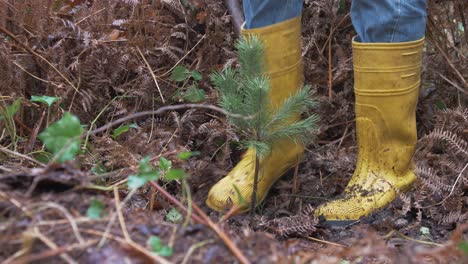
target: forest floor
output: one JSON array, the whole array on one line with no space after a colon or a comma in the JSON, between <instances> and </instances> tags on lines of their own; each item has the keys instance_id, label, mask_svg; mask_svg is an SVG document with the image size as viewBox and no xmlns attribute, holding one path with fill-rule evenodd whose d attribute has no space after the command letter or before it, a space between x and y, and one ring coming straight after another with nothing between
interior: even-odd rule
<instances>
[{"instance_id":1,"label":"forest floor","mask_svg":"<svg viewBox=\"0 0 468 264\"><path fill-rule=\"evenodd\" d=\"M468 114L467 103L468 81L468 38L465 32L468 4L461 1L430 1L421 90L417 111L418 143L414 159L418 181L413 189L401 195L389 207L352 225L332 228L313 219L310 208L340 196L353 172L356 160L356 149L351 43L354 33L349 15L350 1L305 0L302 22L303 56L306 83L313 86L319 103L315 111L322 119L314 142L308 146L296 176L298 191L293 190L294 169L277 182L254 215L230 215L213 212L204 203L210 187L224 176L242 156L237 147L238 137L221 113L208 109L181 109L139 117L89 136L81 153L72 161L55 164L37 135L68 111L77 116L86 132L101 127L119 118L165 106L189 103L217 105L217 94L209 79L211 73L237 63L234 48L236 38L231 20L223 1L211 0L191 1L160 0L76 1L0 1L0 261L4 263L143 263L151 261L177 263L236 263L242 254L253 263L462 263L467 261ZM127 177L138 172L138 164L145 156L154 167L163 157L191 175L187 180L171 181L160 179L132 192L127 187ZM58 101L50 106L31 100L31 96L56 96ZM189 223L182 208L193 208ZM188 158L181 158L181 153L198 154ZM9 115L8 109L14 109L16 113Z\"/></svg>"}]
</instances>

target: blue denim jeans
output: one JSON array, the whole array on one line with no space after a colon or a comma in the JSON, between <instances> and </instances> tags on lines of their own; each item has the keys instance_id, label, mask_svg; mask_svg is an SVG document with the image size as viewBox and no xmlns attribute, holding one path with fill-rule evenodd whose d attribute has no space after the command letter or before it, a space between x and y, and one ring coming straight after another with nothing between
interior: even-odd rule
<instances>
[{"instance_id":1,"label":"blue denim jeans","mask_svg":"<svg viewBox=\"0 0 468 264\"><path fill-rule=\"evenodd\" d=\"M358 34L357 41L369 43L377 43L406 42L420 39L425 35L426 12L426 4L427 0L353 0L351 8L351 18L355 29ZM302 0L243 0L244 4L244 12L246 20L244 27L248 29L262 27L270 25L284 21L300 15L302 11Z\"/></svg>"}]
</instances>

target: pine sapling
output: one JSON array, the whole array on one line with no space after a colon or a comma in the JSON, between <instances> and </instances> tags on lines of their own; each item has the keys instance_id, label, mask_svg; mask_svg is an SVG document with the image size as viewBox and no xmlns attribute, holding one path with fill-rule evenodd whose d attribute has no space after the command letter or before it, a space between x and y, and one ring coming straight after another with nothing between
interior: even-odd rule
<instances>
[{"instance_id":1,"label":"pine sapling","mask_svg":"<svg viewBox=\"0 0 468 264\"><path fill-rule=\"evenodd\" d=\"M307 144L311 137L311 133L315 130L318 119L317 115L311 114L305 119L297 118L302 114L307 113L317 104L312 98L311 90L309 86L298 89L296 93L285 99L282 105L274 110L269 96L270 90L269 77L265 70L263 55L264 50L261 40L254 36L240 38L236 44L237 53L239 64L239 68L228 68L221 72L213 73L211 79L219 94L219 104L227 111L237 115L227 117L230 123L242 136L241 146L245 148L252 148L255 152L254 180L251 201L251 214L256 207L258 179L259 174L262 170L261 160L268 156L272 150L273 142L283 138L289 138L299 144Z\"/></svg>"}]
</instances>

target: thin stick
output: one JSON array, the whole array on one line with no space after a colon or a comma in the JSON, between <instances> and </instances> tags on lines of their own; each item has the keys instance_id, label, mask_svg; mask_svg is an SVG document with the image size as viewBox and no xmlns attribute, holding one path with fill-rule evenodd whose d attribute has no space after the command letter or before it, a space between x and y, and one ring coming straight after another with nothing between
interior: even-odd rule
<instances>
[{"instance_id":1,"label":"thin stick","mask_svg":"<svg viewBox=\"0 0 468 264\"><path fill-rule=\"evenodd\" d=\"M324 240L319 239L317 238L311 237L307 237L308 239L318 242L330 245L341 247L347 247L344 245L340 244Z\"/></svg>"},{"instance_id":2,"label":"thin stick","mask_svg":"<svg viewBox=\"0 0 468 264\"><path fill-rule=\"evenodd\" d=\"M159 85L156 77L151 67L146 59L144 55L138 47L137 46L137 50L145 63L150 73L157 88L160 96L163 103L164 104L165 104L165 100L163 96Z\"/></svg>"},{"instance_id":3,"label":"thin stick","mask_svg":"<svg viewBox=\"0 0 468 264\"><path fill-rule=\"evenodd\" d=\"M225 0L225 3L229 12L231 16L232 17L231 22L233 25L236 36L239 36L241 32L242 25L245 19L244 18L243 12L239 1L237 0Z\"/></svg>"},{"instance_id":4,"label":"thin stick","mask_svg":"<svg viewBox=\"0 0 468 264\"><path fill-rule=\"evenodd\" d=\"M420 240L412 238L400 233L401 232L396 232L400 237L405 239L411 241L422 244L434 246L440 247L444 245L437 243L428 241Z\"/></svg>"},{"instance_id":5,"label":"thin stick","mask_svg":"<svg viewBox=\"0 0 468 264\"><path fill-rule=\"evenodd\" d=\"M299 188L298 183L298 175L299 163L299 159L297 158L295 167L294 171L293 182L292 194L290 202L287 209L292 210L293 206L294 206L298 191Z\"/></svg>"},{"instance_id":6,"label":"thin stick","mask_svg":"<svg viewBox=\"0 0 468 264\"><path fill-rule=\"evenodd\" d=\"M89 234L93 235L107 237L105 238L111 239L118 242L122 244L125 244L133 248L147 257L156 261L159 263L164 264L172 264L169 262L165 259L155 254L153 254L147 250L143 247L133 242L133 241L129 242L127 241L123 238L104 232L98 230L90 229L84 229L83 232Z\"/></svg>"},{"instance_id":7,"label":"thin stick","mask_svg":"<svg viewBox=\"0 0 468 264\"><path fill-rule=\"evenodd\" d=\"M438 49L446 61L455 73L462 83L466 90L467 88L468 90L468 84L466 80L465 80L463 76L453 64L452 62L444 51L438 44L435 40L431 42L433 43L433 45Z\"/></svg>"},{"instance_id":8,"label":"thin stick","mask_svg":"<svg viewBox=\"0 0 468 264\"><path fill-rule=\"evenodd\" d=\"M245 264L250 264L250 262L234 243L230 237L216 224L194 203L192 203L193 208L198 215L194 213L191 214L192 219L201 223L207 226L215 232L223 241L228 248L239 261L240 263ZM187 209L181 203L165 190L154 181L150 181L150 184L168 200L172 203L177 206L182 210L187 211Z\"/></svg>"},{"instance_id":9,"label":"thin stick","mask_svg":"<svg viewBox=\"0 0 468 264\"><path fill-rule=\"evenodd\" d=\"M0 151L4 152L5 153L20 157L21 158L28 160L37 164L43 167L46 167L46 164L43 163L38 161L35 159L17 152L16 151L12 151L6 148L2 147L0 147Z\"/></svg>"},{"instance_id":10,"label":"thin stick","mask_svg":"<svg viewBox=\"0 0 468 264\"><path fill-rule=\"evenodd\" d=\"M38 134L44 118L46 114L46 111L43 111L41 115L41 116L33 129L33 130L27 144L25 149L25 153L27 153L31 152L34 146Z\"/></svg>"},{"instance_id":11,"label":"thin stick","mask_svg":"<svg viewBox=\"0 0 468 264\"><path fill-rule=\"evenodd\" d=\"M34 232L34 236L35 236L38 238L51 249L56 250L58 249L58 246L51 240L42 234L37 227L35 227L33 228ZM77 262L72 259L69 255L65 253L61 253L60 256L64 261L70 264L78 264Z\"/></svg>"},{"instance_id":12,"label":"thin stick","mask_svg":"<svg viewBox=\"0 0 468 264\"><path fill-rule=\"evenodd\" d=\"M52 82L41 78L33 74L28 71L18 63L15 61L12 63L29 75L34 78L40 81L57 86L57 85Z\"/></svg>"},{"instance_id":13,"label":"thin stick","mask_svg":"<svg viewBox=\"0 0 468 264\"><path fill-rule=\"evenodd\" d=\"M457 84L449 79L445 76L439 72L435 71L436 72L438 73L441 78L453 86L458 90L466 95L467 93L468 95L468 91L467 91L462 88Z\"/></svg>"},{"instance_id":14,"label":"thin stick","mask_svg":"<svg viewBox=\"0 0 468 264\"><path fill-rule=\"evenodd\" d=\"M78 88L61 72L50 62L45 58L41 55L30 48L25 44L18 39L17 39L15 35L5 28L1 26L0 25L0 30L17 42L17 43L27 51L33 55L34 55L39 58L45 62L69 84L75 91L78 91Z\"/></svg>"},{"instance_id":15,"label":"thin stick","mask_svg":"<svg viewBox=\"0 0 468 264\"><path fill-rule=\"evenodd\" d=\"M112 127L127 121L144 116L151 115L158 115L163 113L167 111L171 111L191 108L200 109L206 109L216 111L228 116L239 118L250 119L254 117L230 113L222 108L213 105L197 104L181 104L179 105L173 105L165 106L161 107L156 110L151 110L147 111L139 112L120 118L101 127L91 131L86 134L89 135L94 135L107 130Z\"/></svg>"},{"instance_id":16,"label":"thin stick","mask_svg":"<svg viewBox=\"0 0 468 264\"><path fill-rule=\"evenodd\" d=\"M157 77L161 77L165 76L171 72L172 72L173 69L189 55L201 42L206 36L206 34L204 34L198 42L180 59L176 62L174 66L169 69L169 70L162 74L157 76Z\"/></svg>"},{"instance_id":17,"label":"thin stick","mask_svg":"<svg viewBox=\"0 0 468 264\"><path fill-rule=\"evenodd\" d=\"M76 26L89 18L101 12L107 8L103 8L83 18L75 23L75 27Z\"/></svg>"},{"instance_id":18,"label":"thin stick","mask_svg":"<svg viewBox=\"0 0 468 264\"><path fill-rule=\"evenodd\" d=\"M216 224L194 203L193 206L194 210L205 220L208 226L209 227L218 235L228 248L238 260L240 263L245 264L250 264L250 262L247 258L240 250L237 246L232 240L229 236L220 226Z\"/></svg>"},{"instance_id":19,"label":"thin stick","mask_svg":"<svg viewBox=\"0 0 468 264\"><path fill-rule=\"evenodd\" d=\"M243 209L243 207L238 205L236 205L232 207L231 206L230 210L223 215L218 222L220 224L225 222L231 217L236 214Z\"/></svg>"},{"instance_id":20,"label":"thin stick","mask_svg":"<svg viewBox=\"0 0 468 264\"><path fill-rule=\"evenodd\" d=\"M128 232L123 214L122 213L120 201L120 199L117 186L114 186L113 190L114 192L114 197L115 205L119 221L122 231L127 242L131 242L132 240Z\"/></svg>"},{"instance_id":21,"label":"thin stick","mask_svg":"<svg viewBox=\"0 0 468 264\"><path fill-rule=\"evenodd\" d=\"M60 205L56 203L52 202L48 202L46 203L41 203L33 204L30 206L36 207L36 206L40 207L37 210L38 212L47 209L55 209L63 213L69 222L71 227L72 227L73 232L80 243L84 243L85 241L81 235L77 224L72 216L68 211L67 209Z\"/></svg>"},{"instance_id":22,"label":"thin stick","mask_svg":"<svg viewBox=\"0 0 468 264\"><path fill-rule=\"evenodd\" d=\"M170 194L158 184L152 181L149 181L150 185L154 188L166 198L170 202L178 207L178 208L187 213L188 211L188 209L181 203ZM191 216L192 219L201 224L205 224L206 226L206 222L196 214L192 213Z\"/></svg>"},{"instance_id":23,"label":"thin stick","mask_svg":"<svg viewBox=\"0 0 468 264\"><path fill-rule=\"evenodd\" d=\"M83 244L77 243L70 245L59 247L37 254L24 257L14 261L8 263L15 264L30 263L36 261L40 261L67 252L79 249L81 250L89 247L95 244L100 240L97 239L93 239L95 240L90 240Z\"/></svg>"},{"instance_id":24,"label":"thin stick","mask_svg":"<svg viewBox=\"0 0 468 264\"><path fill-rule=\"evenodd\" d=\"M468 163L466 163L464 167L461 171L457 177L455 182L452 186L450 193L441 201L438 203L424 207L422 207L422 209L426 209L427 208L439 205L446 201L453 193L457 184L463 173L468 166Z\"/></svg>"},{"instance_id":25,"label":"thin stick","mask_svg":"<svg viewBox=\"0 0 468 264\"><path fill-rule=\"evenodd\" d=\"M332 56L332 38L333 30L330 31L328 46L328 97L331 98L332 96L332 91L333 81L332 83L333 78L333 74L332 69L333 69ZM333 20L331 25L333 25L334 18Z\"/></svg>"},{"instance_id":26,"label":"thin stick","mask_svg":"<svg viewBox=\"0 0 468 264\"><path fill-rule=\"evenodd\" d=\"M189 260L190 256L192 255L195 250L206 245L214 242L214 240L210 239L211 240L207 240L199 242L195 244L190 247L187 253L184 257L183 262L182 260L181 264L186 264Z\"/></svg>"}]
</instances>

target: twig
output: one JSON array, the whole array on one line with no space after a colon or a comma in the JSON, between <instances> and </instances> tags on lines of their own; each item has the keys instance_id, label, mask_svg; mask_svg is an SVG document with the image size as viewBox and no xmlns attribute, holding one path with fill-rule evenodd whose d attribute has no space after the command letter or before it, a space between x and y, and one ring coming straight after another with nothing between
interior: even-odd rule
<instances>
[{"instance_id":1,"label":"twig","mask_svg":"<svg viewBox=\"0 0 468 264\"><path fill-rule=\"evenodd\" d=\"M34 214L31 212L17 200L14 198L10 197L7 193L0 191L0 197L2 197L7 200L19 209L27 216L31 218L34 217Z\"/></svg>"},{"instance_id":2,"label":"twig","mask_svg":"<svg viewBox=\"0 0 468 264\"><path fill-rule=\"evenodd\" d=\"M234 243L230 237L216 224L193 202L193 208L198 215L198 216L194 213L190 214L193 219L207 226L218 235L228 248L238 260L241 264L250 264L250 262ZM150 184L158 191L167 199L172 203L177 206L181 209L185 211L187 210L181 203L165 190L155 182L151 180Z\"/></svg>"},{"instance_id":3,"label":"twig","mask_svg":"<svg viewBox=\"0 0 468 264\"><path fill-rule=\"evenodd\" d=\"M27 126L16 116L14 116L14 121L20 125L23 129L27 130L27 131L30 135L32 132L32 130Z\"/></svg>"},{"instance_id":4,"label":"twig","mask_svg":"<svg viewBox=\"0 0 468 264\"><path fill-rule=\"evenodd\" d=\"M250 264L250 262L228 235L224 230L220 228L220 226L214 223L194 202L193 206L194 210L205 220L207 224L221 239L230 250L240 263L245 264Z\"/></svg>"},{"instance_id":5,"label":"twig","mask_svg":"<svg viewBox=\"0 0 468 264\"><path fill-rule=\"evenodd\" d=\"M98 230L90 229L83 229L82 231L85 233L93 235L107 237L105 238L111 239L118 242L122 244L126 244L147 257L156 261L162 264L172 264L169 262L165 259L159 256L148 251L148 250L132 241L130 242L127 241L123 238L104 232Z\"/></svg>"},{"instance_id":6,"label":"twig","mask_svg":"<svg viewBox=\"0 0 468 264\"><path fill-rule=\"evenodd\" d=\"M332 73L333 68L332 55L332 36L334 31L333 28L333 24L335 19L333 18L331 23L331 27L328 44L328 97L330 98L332 97L333 75L333 71Z\"/></svg>"},{"instance_id":7,"label":"twig","mask_svg":"<svg viewBox=\"0 0 468 264\"><path fill-rule=\"evenodd\" d=\"M101 239L101 240L98 245L98 247L102 247L106 241L107 237L106 235L110 233L110 230L114 224L115 221L118 214L117 212L113 212L110 217L109 221L106 227L104 234ZM120 206L123 207L129 199L133 196L137 189L132 189L127 195L124 200L120 203ZM129 244L131 241L130 239Z\"/></svg>"},{"instance_id":8,"label":"twig","mask_svg":"<svg viewBox=\"0 0 468 264\"><path fill-rule=\"evenodd\" d=\"M35 227L33 228L34 232L34 236L35 236L38 238L45 244L50 248L53 250L57 250L58 248L58 246L51 240L45 236L40 232L38 227ZM69 255L65 253L61 253L60 256L64 261L70 264L78 264L77 262L72 259Z\"/></svg>"},{"instance_id":9,"label":"twig","mask_svg":"<svg viewBox=\"0 0 468 264\"><path fill-rule=\"evenodd\" d=\"M37 57L38 57L45 62L69 84L75 91L78 91L78 88L61 72L50 62L45 58L41 55L33 50L25 44L18 39L15 35L5 28L1 26L0 27L0 31L1 31L17 42L20 46L33 55Z\"/></svg>"},{"instance_id":10,"label":"twig","mask_svg":"<svg viewBox=\"0 0 468 264\"><path fill-rule=\"evenodd\" d=\"M118 189L115 185L113 189L114 193L114 197L115 205L119 221L122 231L127 242L131 242L132 240L129 234L126 226L124 217L122 213L121 207L119 193L118 194Z\"/></svg>"},{"instance_id":11,"label":"twig","mask_svg":"<svg viewBox=\"0 0 468 264\"><path fill-rule=\"evenodd\" d=\"M137 50L145 63L148 69L158 90L160 96L163 103L164 104L165 104L165 100L162 93L156 77L150 65L146 59L144 55L141 51L140 48L137 47Z\"/></svg>"},{"instance_id":12,"label":"twig","mask_svg":"<svg viewBox=\"0 0 468 264\"><path fill-rule=\"evenodd\" d=\"M457 177L456 180L452 186L451 189L450 193L441 201L435 204L430 205L425 207L420 207L423 209L424 209L435 206L439 205L446 201L453 193L458 182L463 174L463 173L466 169L468 167L468 163L467 162Z\"/></svg>"},{"instance_id":13,"label":"twig","mask_svg":"<svg viewBox=\"0 0 468 264\"><path fill-rule=\"evenodd\" d=\"M293 183L291 199L289 204L288 207L289 210L292 210L293 206L294 206L298 191L299 188L298 183L298 177L299 161L299 157L296 161L295 169L294 170Z\"/></svg>"},{"instance_id":14,"label":"twig","mask_svg":"<svg viewBox=\"0 0 468 264\"><path fill-rule=\"evenodd\" d=\"M231 22L233 25L236 36L240 36L241 32L241 27L244 21L244 16L243 11L240 4L238 0L225 0L225 3L230 14L232 18Z\"/></svg>"},{"instance_id":15,"label":"twig","mask_svg":"<svg viewBox=\"0 0 468 264\"><path fill-rule=\"evenodd\" d=\"M33 148L38 134L44 118L46 114L46 111L43 111L41 115L41 116L33 129L33 130L28 141L27 145L25 149L25 153L27 153L31 152Z\"/></svg>"},{"instance_id":16,"label":"twig","mask_svg":"<svg viewBox=\"0 0 468 264\"><path fill-rule=\"evenodd\" d=\"M173 65L169 70L162 74L157 76L157 77L161 77L165 76L171 72L172 72L173 69L189 55L201 42L206 36L206 34L201 37L201 38L186 54Z\"/></svg>"},{"instance_id":17,"label":"twig","mask_svg":"<svg viewBox=\"0 0 468 264\"><path fill-rule=\"evenodd\" d=\"M457 84L449 79L445 76L439 72L436 71L442 79L449 83L450 84L465 95L468 94L468 91L463 89L464 88L462 88Z\"/></svg>"},{"instance_id":18,"label":"twig","mask_svg":"<svg viewBox=\"0 0 468 264\"><path fill-rule=\"evenodd\" d=\"M83 18L75 23L75 27L76 26L89 18L105 10L107 8L103 8Z\"/></svg>"},{"instance_id":19,"label":"twig","mask_svg":"<svg viewBox=\"0 0 468 264\"><path fill-rule=\"evenodd\" d=\"M133 119L144 116L151 115L158 115L163 113L167 111L171 111L185 109L189 108L200 109L206 109L216 111L221 113L225 115L238 118L250 119L254 117L230 113L222 108L213 105L197 104L181 104L177 105L173 105L165 106L161 107L156 110L151 110L147 111L139 112L120 118L101 127L91 131L86 134L89 135L94 135L107 130L112 127L127 121Z\"/></svg>"},{"instance_id":20,"label":"twig","mask_svg":"<svg viewBox=\"0 0 468 264\"><path fill-rule=\"evenodd\" d=\"M15 61L12 63L29 75L34 78L38 80L46 83L49 84L56 86L58 85L54 83L54 82L43 79L31 73L25 69L25 68Z\"/></svg>"},{"instance_id":21,"label":"twig","mask_svg":"<svg viewBox=\"0 0 468 264\"><path fill-rule=\"evenodd\" d=\"M175 205L180 209L185 212L188 212L188 209L181 203L170 194L158 184L152 181L150 182L149 182L151 186L157 190L163 196L170 202ZM196 214L192 213L191 216L192 219L201 224L202 224L206 225L206 222Z\"/></svg>"},{"instance_id":22,"label":"twig","mask_svg":"<svg viewBox=\"0 0 468 264\"><path fill-rule=\"evenodd\" d=\"M437 243L434 242L421 240L409 237L395 230L393 230L383 237L384 239L388 239L393 236L392 235L396 233L398 236L404 239L422 244L440 247L444 245Z\"/></svg>"},{"instance_id":23,"label":"twig","mask_svg":"<svg viewBox=\"0 0 468 264\"><path fill-rule=\"evenodd\" d=\"M206 245L214 242L214 240L206 240L197 243L191 246L184 257L183 262L182 260L181 264L186 264L189 260L190 256L192 255L195 250Z\"/></svg>"},{"instance_id":24,"label":"twig","mask_svg":"<svg viewBox=\"0 0 468 264\"><path fill-rule=\"evenodd\" d=\"M324 240L319 239L317 238L311 237L307 237L308 239L318 242L330 245L342 247L347 247L344 245L340 244Z\"/></svg>"},{"instance_id":25,"label":"twig","mask_svg":"<svg viewBox=\"0 0 468 264\"><path fill-rule=\"evenodd\" d=\"M15 264L30 263L32 262L39 261L61 254L78 249L82 250L95 244L100 240L96 239L93 239L95 240L90 240L83 244L77 243L70 245L59 247L40 253L21 258L17 260L8 263Z\"/></svg>"},{"instance_id":26,"label":"twig","mask_svg":"<svg viewBox=\"0 0 468 264\"><path fill-rule=\"evenodd\" d=\"M254 174L253 189L251 197L251 200L250 213L252 221L254 219L253 217L255 213L257 198L258 185L258 181L260 169L260 163L258 155L258 153L255 153L255 163ZM262 171L263 173L263 168Z\"/></svg>"},{"instance_id":27,"label":"twig","mask_svg":"<svg viewBox=\"0 0 468 264\"><path fill-rule=\"evenodd\" d=\"M230 210L229 210L222 216L218 222L220 224L221 224L225 222L231 217L234 215L236 215L242 209L244 209L244 207L239 205L236 205L232 207L231 206Z\"/></svg>"},{"instance_id":28,"label":"twig","mask_svg":"<svg viewBox=\"0 0 468 264\"><path fill-rule=\"evenodd\" d=\"M52 202L49 202L45 203L41 203L33 204L30 206L34 207L38 206L39 208L37 210L38 212L46 209L55 209L63 213L69 222L75 235L77 239L80 243L84 243L85 241L81 235L77 224L72 216L68 211L67 209L60 205L56 203Z\"/></svg>"},{"instance_id":29,"label":"twig","mask_svg":"<svg viewBox=\"0 0 468 264\"><path fill-rule=\"evenodd\" d=\"M0 151L4 152L5 153L20 157L21 158L28 160L37 164L43 167L46 167L46 164L43 163L38 161L35 159L20 153L16 152L17 151L12 151L6 148L2 147L0 147Z\"/></svg>"},{"instance_id":30,"label":"twig","mask_svg":"<svg viewBox=\"0 0 468 264\"><path fill-rule=\"evenodd\" d=\"M436 41L432 41L433 45L438 49L446 61L455 73L462 83L466 90L467 88L468 90L468 84L466 80L465 80L463 76L454 65L442 48L440 47Z\"/></svg>"}]
</instances>

